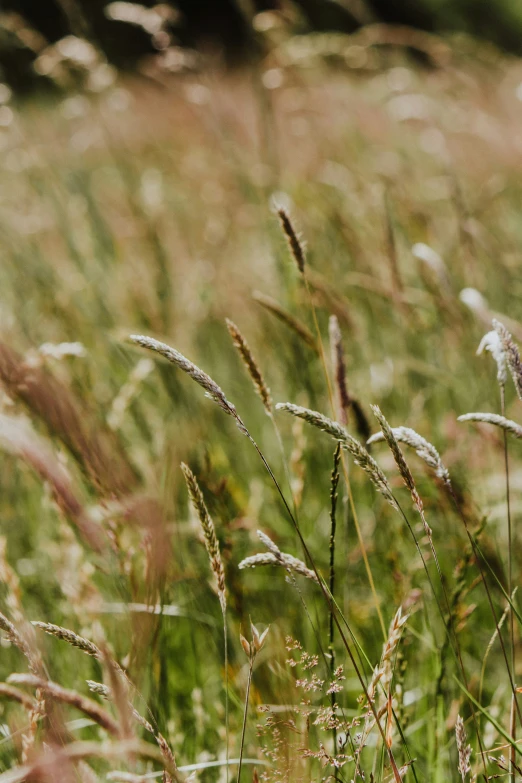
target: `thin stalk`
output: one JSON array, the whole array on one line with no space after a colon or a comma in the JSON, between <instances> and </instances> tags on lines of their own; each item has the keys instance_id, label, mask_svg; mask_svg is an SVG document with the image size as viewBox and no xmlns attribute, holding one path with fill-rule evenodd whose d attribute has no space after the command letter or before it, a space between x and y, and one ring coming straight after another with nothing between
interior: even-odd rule
<instances>
[{"instance_id":1,"label":"thin stalk","mask_svg":"<svg viewBox=\"0 0 522 783\"><path fill-rule=\"evenodd\" d=\"M423 554L412 527L399 504L400 512L411 534L420 557L433 594L452 649L462 673L466 690L467 692L469 688L467 676L461 654L457 636L452 619L451 610L434 547L430 537L431 549L435 559L439 576L441 582L446 605L449 614L447 624L444 617L444 613L436 594L435 587L431 578L428 567ZM484 768L484 777L487 781L487 771L484 756L484 751L479 729L477 718L471 703L471 710L476 730L480 753ZM454 642L451 641L451 632L453 630Z\"/></svg>"},{"instance_id":2,"label":"thin stalk","mask_svg":"<svg viewBox=\"0 0 522 783\"><path fill-rule=\"evenodd\" d=\"M335 624L360 684L366 700L370 705L371 710L382 739L386 746L388 756L396 783L401 783L401 777L391 749L387 747L385 734L372 701L369 697L365 681L358 666L351 648L333 608L333 604L328 593L328 589L318 571L307 545L277 480L263 454L252 437L248 435L249 439L256 450L274 484L300 540L301 545L310 566L316 575L329 609L333 614Z\"/></svg>"},{"instance_id":3,"label":"thin stalk","mask_svg":"<svg viewBox=\"0 0 522 783\"><path fill-rule=\"evenodd\" d=\"M339 479L339 465L341 449L340 443L338 443L334 455L334 466L332 471L331 484L330 534L329 549L329 590L332 601L332 605L329 609L329 650L331 658L331 675L333 680L335 669L334 630L333 605L335 590L335 546L336 524L337 490ZM332 690L331 697L331 703L332 715L335 719L336 703L336 693ZM333 756L335 757L337 750L337 733L335 725L332 732L333 738Z\"/></svg>"},{"instance_id":4,"label":"thin stalk","mask_svg":"<svg viewBox=\"0 0 522 783\"><path fill-rule=\"evenodd\" d=\"M223 613L223 624L224 646L225 678L225 719L226 741L226 779L228 783L229 779L229 677L228 654L227 621L226 623L226 609Z\"/></svg>"},{"instance_id":5,"label":"thin stalk","mask_svg":"<svg viewBox=\"0 0 522 783\"><path fill-rule=\"evenodd\" d=\"M286 478L289 490L292 500L294 515L297 520L298 514L296 499L292 487L291 475L280 430L275 417L272 412L269 416L272 422L281 455Z\"/></svg>"},{"instance_id":6,"label":"thin stalk","mask_svg":"<svg viewBox=\"0 0 522 783\"><path fill-rule=\"evenodd\" d=\"M507 437L507 433L505 429L503 431L503 443L506 489L507 524L508 528L508 593L512 596L513 586L512 576L513 574L513 565L512 548L513 544L510 494L509 463ZM511 670L513 683L515 680L516 675L515 666L515 640L514 613L510 610L509 617L510 643L511 653ZM516 690L512 695L510 714L510 734L515 741L516 725L515 703L516 701ZM516 776L515 765L515 752L512 745L510 752L509 774L513 783L515 783ZM505 417L505 389L504 384L500 384L500 399L501 415Z\"/></svg>"},{"instance_id":7,"label":"thin stalk","mask_svg":"<svg viewBox=\"0 0 522 783\"><path fill-rule=\"evenodd\" d=\"M248 709L249 697L253 670L254 656L250 655L249 660L249 668L246 693L241 739L237 781L240 783L243 759L244 746Z\"/></svg>"},{"instance_id":8,"label":"thin stalk","mask_svg":"<svg viewBox=\"0 0 522 783\"><path fill-rule=\"evenodd\" d=\"M384 640L388 637L373 577L356 510L352 492L348 469L343 451L341 454L341 461L343 469L343 473L347 488L350 507L358 540L374 603ZM324 347L318 321L317 314L310 288L305 266L302 272L302 276L304 281L314 324L320 357L326 381L330 406L335 420L336 416L334 397L326 362Z\"/></svg>"},{"instance_id":9,"label":"thin stalk","mask_svg":"<svg viewBox=\"0 0 522 783\"><path fill-rule=\"evenodd\" d=\"M510 685L519 721L522 722L522 718L516 697L515 685L512 676L507 651L500 628L499 622L485 574L480 561L483 560L490 570L491 568L472 535L465 516L461 508L458 500L452 487L448 487L449 493L464 526L466 534L475 554L478 569L485 589L488 602L494 621L501 647L510 683Z\"/></svg>"}]
</instances>

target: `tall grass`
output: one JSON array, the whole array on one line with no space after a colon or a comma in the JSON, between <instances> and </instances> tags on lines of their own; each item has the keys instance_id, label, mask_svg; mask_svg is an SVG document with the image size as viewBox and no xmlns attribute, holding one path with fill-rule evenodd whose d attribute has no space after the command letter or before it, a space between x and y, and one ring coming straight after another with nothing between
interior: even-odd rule
<instances>
[{"instance_id":1,"label":"tall grass","mask_svg":"<svg viewBox=\"0 0 522 783\"><path fill-rule=\"evenodd\" d=\"M377 40L335 49L336 38L312 42L288 37L274 15L260 20L272 38L256 81L206 70L142 83L113 83L97 96L78 92L52 104L15 106L1 138L4 152L0 190L0 402L1 634L0 683L3 735L0 741L0 780L177 780L310 780L442 781L520 775L518 552L519 464L522 315L518 269L520 186L517 131L522 109L514 100L519 65L444 43L445 67L427 71L396 49L382 53ZM496 366L475 356L478 345L492 353Z\"/></svg>"}]
</instances>

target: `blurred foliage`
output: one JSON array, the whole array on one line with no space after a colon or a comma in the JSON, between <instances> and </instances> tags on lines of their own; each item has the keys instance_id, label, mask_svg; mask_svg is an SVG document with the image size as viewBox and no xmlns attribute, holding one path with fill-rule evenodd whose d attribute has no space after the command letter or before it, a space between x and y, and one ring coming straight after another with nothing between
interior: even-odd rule
<instances>
[{"instance_id":1,"label":"blurred foliage","mask_svg":"<svg viewBox=\"0 0 522 783\"><path fill-rule=\"evenodd\" d=\"M517 54L522 54L522 8L518 0L498 0L494 5L486 0L325 0L183 0L165 3L108 2L104 0L46 0L38 4L27 0L5 0L0 13L0 76L18 93L50 87L53 83L37 62L42 50L72 36L87 40L113 65L124 71L141 71L143 63L164 52L173 44L186 50L202 51L229 65L239 66L263 56L266 52L254 32L256 16L267 12L278 13L296 34L331 32L350 35L369 25L380 23L408 27L440 35L462 32L494 44L502 50Z\"/></svg>"}]
</instances>

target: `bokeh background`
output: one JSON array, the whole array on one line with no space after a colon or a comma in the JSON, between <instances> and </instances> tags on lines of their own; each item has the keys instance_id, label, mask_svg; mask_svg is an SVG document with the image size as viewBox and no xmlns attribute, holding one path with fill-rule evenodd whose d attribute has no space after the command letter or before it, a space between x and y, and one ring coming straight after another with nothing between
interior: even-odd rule
<instances>
[{"instance_id":1,"label":"bokeh background","mask_svg":"<svg viewBox=\"0 0 522 783\"><path fill-rule=\"evenodd\" d=\"M71 34L92 41L102 51L109 62L124 70L136 70L143 58L168 45L166 33L180 46L203 49L236 66L263 56L263 46L253 34L251 20L256 14L266 11L277 11L286 16L296 32L331 32L352 33L371 23L402 25L433 33L463 32L494 43L505 51L522 54L522 9L517 0L498 0L493 4L485 0L343 0L296 0L290 3L279 0L180 0L176 3L108 3L103 0L46 0L40 3L29 0L7 0L2 3L0 22L0 64L6 81L22 91L49 84L45 74L31 66L41 49ZM154 34L154 23L139 19L139 8L153 8L164 17L163 34ZM137 6L133 14L131 5Z\"/></svg>"}]
</instances>

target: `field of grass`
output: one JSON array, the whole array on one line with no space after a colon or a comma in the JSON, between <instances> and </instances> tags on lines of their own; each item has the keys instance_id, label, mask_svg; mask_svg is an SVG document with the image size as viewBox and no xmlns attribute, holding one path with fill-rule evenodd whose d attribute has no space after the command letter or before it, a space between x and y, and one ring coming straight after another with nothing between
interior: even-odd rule
<instances>
[{"instance_id":1,"label":"field of grass","mask_svg":"<svg viewBox=\"0 0 522 783\"><path fill-rule=\"evenodd\" d=\"M0 107L0 403L0 626L0 782L195 779L203 781L462 781L489 776L520 780L522 723L515 692L522 665L517 601L522 475L516 429L457 419L468 412L494 413L522 423L521 404L509 371L499 385L495 360L477 347L496 319L505 326L490 339L522 388L514 343L522 341L522 139L521 65L465 40L428 42L436 67L361 40L339 59L336 39L277 42L261 68L233 76L210 69L157 81L118 82L101 93ZM408 443L397 444L374 404L392 428L410 427L439 451L418 456ZM182 352L165 355L129 337L142 334ZM360 448L382 426L389 440ZM298 411L275 407L287 402L327 416ZM239 567L244 559L260 553L256 567Z\"/></svg>"}]
</instances>

